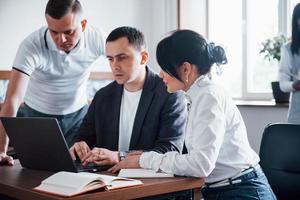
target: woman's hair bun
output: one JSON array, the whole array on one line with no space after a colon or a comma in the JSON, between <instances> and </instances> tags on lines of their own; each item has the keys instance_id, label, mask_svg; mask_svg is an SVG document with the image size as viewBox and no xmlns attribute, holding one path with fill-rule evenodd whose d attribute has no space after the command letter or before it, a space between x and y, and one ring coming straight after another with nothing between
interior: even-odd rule
<instances>
[{"instance_id":1,"label":"woman's hair bun","mask_svg":"<svg viewBox=\"0 0 300 200\"><path fill-rule=\"evenodd\" d=\"M215 46L215 44L213 43L208 43L207 48L207 50L209 61L211 65L215 64L220 65L225 64L227 63L227 59L225 51L221 46Z\"/></svg>"}]
</instances>

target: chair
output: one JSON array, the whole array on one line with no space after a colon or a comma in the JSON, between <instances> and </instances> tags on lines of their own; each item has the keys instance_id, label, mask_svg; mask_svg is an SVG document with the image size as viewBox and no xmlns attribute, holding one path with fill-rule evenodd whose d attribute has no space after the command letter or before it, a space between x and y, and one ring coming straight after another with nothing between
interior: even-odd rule
<instances>
[{"instance_id":1,"label":"chair","mask_svg":"<svg viewBox=\"0 0 300 200\"><path fill-rule=\"evenodd\" d=\"M266 127L263 134L260 150L260 157L261 159L260 164L274 192L278 199L300 199L300 124L281 124L271 124Z\"/></svg>"}]
</instances>

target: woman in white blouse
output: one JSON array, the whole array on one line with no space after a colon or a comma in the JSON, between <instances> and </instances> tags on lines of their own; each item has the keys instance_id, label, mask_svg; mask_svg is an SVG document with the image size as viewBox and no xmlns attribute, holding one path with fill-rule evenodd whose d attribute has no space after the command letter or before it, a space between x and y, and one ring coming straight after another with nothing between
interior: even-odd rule
<instances>
[{"instance_id":1,"label":"woman in white blouse","mask_svg":"<svg viewBox=\"0 0 300 200\"><path fill-rule=\"evenodd\" d=\"M227 61L223 48L212 43L208 44L202 36L195 32L188 30L179 30L164 39L158 44L156 53L158 62L162 69L160 75L165 83L169 92L174 92L180 90L185 91L189 105L189 115L187 125L185 142L188 154L180 154L177 152L169 152L165 154L160 154L156 152L144 152L141 154L130 155L113 167L110 171L115 172L122 168L135 168L140 167L149 169L160 170L178 175L198 177L205 177L205 185L202 192L205 199L276 199L263 172L258 164L259 158L257 154L253 151L248 142L246 129L240 113L231 99L222 88L213 83L209 76L212 64L225 64Z\"/></svg>"},{"instance_id":2,"label":"woman in white blouse","mask_svg":"<svg viewBox=\"0 0 300 200\"><path fill-rule=\"evenodd\" d=\"M281 48L281 57L279 66L279 75L280 87L282 91L287 92L291 92L291 96L290 100L288 116L288 122L292 123L296 123L300 124L300 51L299 53L300 47L300 2L295 7L293 12L292 19L292 40L286 44Z\"/></svg>"}]
</instances>

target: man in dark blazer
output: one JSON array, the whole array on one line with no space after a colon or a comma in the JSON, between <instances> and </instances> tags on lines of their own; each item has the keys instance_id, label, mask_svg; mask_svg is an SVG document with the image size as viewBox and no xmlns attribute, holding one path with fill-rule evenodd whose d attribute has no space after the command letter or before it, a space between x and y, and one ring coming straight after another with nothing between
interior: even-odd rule
<instances>
[{"instance_id":1,"label":"man in dark blazer","mask_svg":"<svg viewBox=\"0 0 300 200\"><path fill-rule=\"evenodd\" d=\"M148 54L143 34L139 30L129 27L121 27L112 31L109 35L106 41L106 54L111 66L115 81L98 91L95 96L84 119L78 134L77 142L69 149L74 160L77 154L83 164L92 163L107 165L112 165L118 162L125 156L127 151L135 150L150 151L154 151L162 153L169 151L177 151L182 152L184 132L187 114L183 93L168 93L165 85L158 75L152 72L146 65L148 58Z\"/></svg>"}]
</instances>

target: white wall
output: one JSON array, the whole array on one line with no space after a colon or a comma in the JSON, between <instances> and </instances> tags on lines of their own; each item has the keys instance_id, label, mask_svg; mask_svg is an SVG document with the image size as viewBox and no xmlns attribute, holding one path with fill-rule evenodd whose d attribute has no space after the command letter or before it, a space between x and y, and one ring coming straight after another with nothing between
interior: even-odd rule
<instances>
[{"instance_id":1,"label":"white wall","mask_svg":"<svg viewBox=\"0 0 300 200\"><path fill-rule=\"evenodd\" d=\"M180 28L183 29L191 29L198 32L199 33L207 38L208 34L208 22L207 24L208 19L207 15L208 15L207 11L208 5L208 0L183 0L181 1L180 2Z\"/></svg>"},{"instance_id":2,"label":"white wall","mask_svg":"<svg viewBox=\"0 0 300 200\"><path fill-rule=\"evenodd\" d=\"M248 138L251 146L257 153L259 153L260 145L264 129L268 124L273 123L282 122L286 123L287 121L287 117L288 107L286 106L249 106L245 105L247 106L238 106L239 109L243 117L247 130L248 134Z\"/></svg>"},{"instance_id":3,"label":"white wall","mask_svg":"<svg viewBox=\"0 0 300 200\"><path fill-rule=\"evenodd\" d=\"M177 28L177 1L173 0L81 0L85 14L89 23L93 25L101 28L108 33L116 27L125 25L137 27L139 29L145 34L150 53L150 57L149 66L157 71L160 70L155 60L155 47L158 42L165 33ZM19 44L26 36L41 26L46 25L44 17L44 12L47 0L30 0L26 1L22 0L0 0L0 70L6 70L10 69ZM103 62L99 62L94 66L94 71L108 71L109 67L103 68Z\"/></svg>"}]
</instances>

